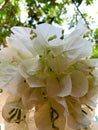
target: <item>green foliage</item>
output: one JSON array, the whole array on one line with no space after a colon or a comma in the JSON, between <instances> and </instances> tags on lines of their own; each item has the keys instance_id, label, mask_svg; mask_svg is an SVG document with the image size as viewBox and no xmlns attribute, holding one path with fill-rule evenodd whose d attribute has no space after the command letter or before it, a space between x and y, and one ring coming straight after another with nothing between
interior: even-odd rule
<instances>
[{"instance_id":1,"label":"green foliage","mask_svg":"<svg viewBox=\"0 0 98 130\"><path fill-rule=\"evenodd\" d=\"M3 2L3 0L0 0L0 6Z\"/></svg>"},{"instance_id":2,"label":"green foliage","mask_svg":"<svg viewBox=\"0 0 98 130\"><path fill-rule=\"evenodd\" d=\"M98 58L98 28L96 28L96 30L94 31L94 35L95 45L94 43L92 50L93 48L93 56L91 57L96 58Z\"/></svg>"},{"instance_id":3,"label":"green foliage","mask_svg":"<svg viewBox=\"0 0 98 130\"><path fill-rule=\"evenodd\" d=\"M93 4L93 0L86 0L86 4L89 5Z\"/></svg>"},{"instance_id":4,"label":"green foliage","mask_svg":"<svg viewBox=\"0 0 98 130\"><path fill-rule=\"evenodd\" d=\"M56 2L56 0L41 0L35 1L37 0L33 0L29 1L31 0L26 0L28 8L29 20L29 25L33 25L33 27L35 23L35 25L37 24L46 22L52 24L52 22L60 24L62 24L62 23L64 19L65 18L60 17L65 14L66 14L66 10L65 5L64 7L65 2L59 3Z\"/></svg>"},{"instance_id":5,"label":"green foliage","mask_svg":"<svg viewBox=\"0 0 98 130\"><path fill-rule=\"evenodd\" d=\"M98 44L98 29L97 27L94 33L94 38L97 46Z\"/></svg>"},{"instance_id":6,"label":"green foliage","mask_svg":"<svg viewBox=\"0 0 98 130\"><path fill-rule=\"evenodd\" d=\"M19 10L18 2L14 1L16 2L11 3L13 2L8 2L6 6L6 7L1 10L0 11L0 43L5 43L5 37L11 34L9 33L11 32L10 29L12 26L21 25L21 23L18 17L17 17Z\"/></svg>"},{"instance_id":7,"label":"green foliage","mask_svg":"<svg viewBox=\"0 0 98 130\"><path fill-rule=\"evenodd\" d=\"M93 54L92 58L98 58L98 46L96 45L94 45L92 49L93 50Z\"/></svg>"},{"instance_id":8,"label":"green foliage","mask_svg":"<svg viewBox=\"0 0 98 130\"><path fill-rule=\"evenodd\" d=\"M5 44L5 37L10 35L11 31L10 28L13 26L20 26L35 27L37 23L38 24L46 22L51 24L54 23L61 25L62 25L65 20L67 20L70 28L74 27L77 23L78 22L77 18L79 14L78 10L73 16L72 18L68 19L67 16L67 10L66 5L70 4L74 4L74 2L78 5L76 6L80 6L83 1L81 0L63 0L60 2L59 2L56 0L9 0L5 5L4 7L0 9L0 44ZM24 22L21 21L21 10L19 2L26 3L26 8L28 15L28 16ZM93 3L93 0L87 0L84 2L88 5ZM0 0L0 3L1 7L4 2L4 0ZM85 14L84 17L87 17Z\"/></svg>"}]
</instances>

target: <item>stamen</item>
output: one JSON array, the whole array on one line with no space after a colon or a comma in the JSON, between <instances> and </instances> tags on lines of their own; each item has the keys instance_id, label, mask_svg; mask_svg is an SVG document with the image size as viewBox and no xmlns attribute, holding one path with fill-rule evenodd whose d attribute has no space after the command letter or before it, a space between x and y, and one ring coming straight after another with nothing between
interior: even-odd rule
<instances>
[{"instance_id":1,"label":"stamen","mask_svg":"<svg viewBox=\"0 0 98 130\"><path fill-rule=\"evenodd\" d=\"M64 38L64 30L62 30L62 36L59 38L63 40Z\"/></svg>"},{"instance_id":2,"label":"stamen","mask_svg":"<svg viewBox=\"0 0 98 130\"><path fill-rule=\"evenodd\" d=\"M48 38L48 42L57 38L57 35L53 35L53 36Z\"/></svg>"},{"instance_id":3,"label":"stamen","mask_svg":"<svg viewBox=\"0 0 98 130\"><path fill-rule=\"evenodd\" d=\"M11 114L15 111L15 108L14 108L8 113Z\"/></svg>"},{"instance_id":4,"label":"stamen","mask_svg":"<svg viewBox=\"0 0 98 130\"><path fill-rule=\"evenodd\" d=\"M57 130L59 130L59 129L56 125L55 127L55 122L59 117L59 115L56 110L52 107L50 108L51 110L50 114L51 114L52 127L53 128Z\"/></svg>"},{"instance_id":5,"label":"stamen","mask_svg":"<svg viewBox=\"0 0 98 130\"><path fill-rule=\"evenodd\" d=\"M87 112L83 110L82 111L83 113L87 115Z\"/></svg>"},{"instance_id":6,"label":"stamen","mask_svg":"<svg viewBox=\"0 0 98 130\"><path fill-rule=\"evenodd\" d=\"M93 108L88 105L86 105L92 112L93 110Z\"/></svg>"},{"instance_id":7,"label":"stamen","mask_svg":"<svg viewBox=\"0 0 98 130\"><path fill-rule=\"evenodd\" d=\"M32 29L30 32L31 36L30 39L32 40L37 37L37 35Z\"/></svg>"}]
</instances>

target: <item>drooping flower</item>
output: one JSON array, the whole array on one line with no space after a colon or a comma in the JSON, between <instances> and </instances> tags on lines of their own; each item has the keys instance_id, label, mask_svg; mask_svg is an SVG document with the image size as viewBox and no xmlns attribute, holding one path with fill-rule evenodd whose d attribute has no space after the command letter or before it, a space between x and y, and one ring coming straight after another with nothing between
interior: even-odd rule
<instances>
[{"instance_id":1,"label":"drooping flower","mask_svg":"<svg viewBox=\"0 0 98 130\"><path fill-rule=\"evenodd\" d=\"M45 23L40 25L38 25L36 29L31 28L19 27L13 27L12 30L13 34L9 37L7 37L7 43L8 47L0 51L0 86L3 90L9 92L10 96L6 102L2 110L2 114L5 120L10 123L13 123L14 127L11 129L23 128L24 124L24 130L30 129L29 125L29 117L28 115L29 111L32 111L32 108L35 108L34 116L34 120L36 124L36 127L40 130L56 130L73 129L78 130L89 126L91 121L89 117L90 114L86 112L87 109L91 110L92 106L94 110L95 101L92 98L97 94L96 90L98 85L96 80L97 78L95 75L95 67L98 65L95 65L96 60L92 60L87 57L92 56L92 47L90 42L83 38L83 35L87 32L85 25L80 21L77 27L72 33L68 35L64 35L64 30Z\"/></svg>"}]
</instances>

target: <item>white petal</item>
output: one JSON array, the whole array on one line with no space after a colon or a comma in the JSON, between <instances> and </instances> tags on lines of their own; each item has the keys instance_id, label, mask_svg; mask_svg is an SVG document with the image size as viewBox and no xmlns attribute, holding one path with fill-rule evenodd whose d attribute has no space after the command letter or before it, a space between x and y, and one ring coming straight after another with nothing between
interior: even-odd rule
<instances>
[{"instance_id":1,"label":"white petal","mask_svg":"<svg viewBox=\"0 0 98 130\"><path fill-rule=\"evenodd\" d=\"M29 129L27 130L38 130L35 124L34 117L34 111L32 109L30 112L29 110L29 114L27 122Z\"/></svg>"},{"instance_id":2,"label":"white petal","mask_svg":"<svg viewBox=\"0 0 98 130\"><path fill-rule=\"evenodd\" d=\"M28 77L26 80L29 85L31 88L40 87L44 87L45 85L44 81L38 78L39 77L30 76L32 77Z\"/></svg>"},{"instance_id":3,"label":"white petal","mask_svg":"<svg viewBox=\"0 0 98 130\"><path fill-rule=\"evenodd\" d=\"M60 129L58 130L64 130L65 128L66 119L65 116L65 109L63 105L62 107L62 104L57 102L57 101L51 98L49 100L49 104L51 105L51 109L52 108L56 111L55 115L57 112L58 116L57 120L54 121L56 122L54 122L56 127Z\"/></svg>"},{"instance_id":4,"label":"white petal","mask_svg":"<svg viewBox=\"0 0 98 130\"><path fill-rule=\"evenodd\" d=\"M90 124L90 123L89 119L85 117L80 115L77 120L76 116L74 119L73 116L69 115L67 118L67 124L69 127L70 128L76 130L85 128L89 126Z\"/></svg>"},{"instance_id":5,"label":"white petal","mask_svg":"<svg viewBox=\"0 0 98 130\"><path fill-rule=\"evenodd\" d=\"M0 123L3 123L4 122L4 118L2 116L2 109L4 105L5 104L7 99L9 95L7 92L2 92L0 95Z\"/></svg>"},{"instance_id":6,"label":"white petal","mask_svg":"<svg viewBox=\"0 0 98 130\"><path fill-rule=\"evenodd\" d=\"M68 126L72 128L73 129L79 129L84 128L90 125L90 121L85 115L82 111L80 102L76 99L72 97L67 97L66 99L69 110L69 114L67 118L67 122Z\"/></svg>"},{"instance_id":7,"label":"white petal","mask_svg":"<svg viewBox=\"0 0 98 130\"><path fill-rule=\"evenodd\" d=\"M87 98L90 99L94 100L96 103L96 101L98 98L98 88L96 84L95 83L95 77L91 77L93 78L89 79L89 89L87 94L86 95Z\"/></svg>"},{"instance_id":8,"label":"white petal","mask_svg":"<svg viewBox=\"0 0 98 130\"><path fill-rule=\"evenodd\" d=\"M19 69L20 74L25 78L27 78L36 74L37 74L38 70L39 72L41 68L41 66L40 62L36 59L32 58L25 60L21 62Z\"/></svg>"},{"instance_id":9,"label":"white petal","mask_svg":"<svg viewBox=\"0 0 98 130\"><path fill-rule=\"evenodd\" d=\"M28 130L28 126L26 122L24 121L20 122L22 123L7 123L6 121L5 125L5 129L8 130Z\"/></svg>"},{"instance_id":10,"label":"white petal","mask_svg":"<svg viewBox=\"0 0 98 130\"><path fill-rule=\"evenodd\" d=\"M68 116L69 114L68 108L67 105L65 98L56 97L55 100L64 107L65 110L64 115L64 116Z\"/></svg>"},{"instance_id":11,"label":"white petal","mask_svg":"<svg viewBox=\"0 0 98 130\"><path fill-rule=\"evenodd\" d=\"M79 48L76 48L71 50L71 47L70 50L66 51L65 53L67 57L68 58L72 61L76 62L77 61L82 58L84 58L88 56L91 56L92 54L92 50L91 43L90 43L84 39L82 40L77 42L77 43L81 45ZM76 43L76 41L74 42ZM77 40L77 39L76 38L76 40ZM73 48L73 45L72 46ZM74 44L74 46L75 46L75 45ZM77 46L78 45L76 45L76 46Z\"/></svg>"},{"instance_id":12,"label":"white petal","mask_svg":"<svg viewBox=\"0 0 98 130\"><path fill-rule=\"evenodd\" d=\"M45 40L46 38L48 42L48 38L52 37L53 35L57 35L57 37L60 37L62 34L62 29L56 27L46 23L42 24L41 24L37 27L37 31L41 33L43 36Z\"/></svg>"},{"instance_id":13,"label":"white petal","mask_svg":"<svg viewBox=\"0 0 98 130\"><path fill-rule=\"evenodd\" d=\"M14 34L15 35L20 38L23 39L25 38L28 39L30 35L30 30L31 32L32 28L22 27L15 26L11 28L11 30Z\"/></svg>"},{"instance_id":14,"label":"white petal","mask_svg":"<svg viewBox=\"0 0 98 130\"><path fill-rule=\"evenodd\" d=\"M69 115L66 120L66 122L69 128L71 128L75 130L77 130L81 128L81 127L75 120L71 115Z\"/></svg>"},{"instance_id":15,"label":"white petal","mask_svg":"<svg viewBox=\"0 0 98 130\"><path fill-rule=\"evenodd\" d=\"M32 53L29 51L31 50L29 50L24 46L23 41L19 41L19 39L13 35L11 35L11 36L6 38L7 43L11 45L11 47L12 47L17 50L18 54L23 58L25 58L32 57Z\"/></svg>"},{"instance_id":16,"label":"white petal","mask_svg":"<svg viewBox=\"0 0 98 130\"><path fill-rule=\"evenodd\" d=\"M34 113L34 117L36 125L38 129L39 130L53 130L50 116L50 108L49 104L47 104L43 105L40 109L39 107L39 110Z\"/></svg>"},{"instance_id":17,"label":"white petal","mask_svg":"<svg viewBox=\"0 0 98 130\"><path fill-rule=\"evenodd\" d=\"M83 115L79 115L78 119L77 117L77 122L81 124L82 126L83 124L84 129L87 125L88 127L91 123L89 119L85 116Z\"/></svg>"},{"instance_id":18,"label":"white petal","mask_svg":"<svg viewBox=\"0 0 98 130\"><path fill-rule=\"evenodd\" d=\"M35 112L35 120L36 126L37 126L39 130L53 130L58 128L60 130L64 130L65 126L65 117L63 116L63 112L65 112L61 110L63 110L60 104L59 104L52 100L51 104L49 103L46 104L42 106L39 110ZM53 113L56 117L57 115L57 119L53 121L52 118L54 118ZM52 103L52 107L51 105Z\"/></svg>"},{"instance_id":19,"label":"white petal","mask_svg":"<svg viewBox=\"0 0 98 130\"><path fill-rule=\"evenodd\" d=\"M19 27L13 27L12 30L15 34L14 34L15 36L12 35L11 39L12 38L14 37L14 39L17 38L15 39L19 41L19 45L17 46L18 45L14 45L17 50L20 51L21 49L21 52L24 56L26 53L28 57L29 56L31 55L32 57L32 54L29 53L33 53L33 56L37 55L39 54L40 56L42 52L43 54L43 51L46 45L46 42L41 33L37 32L36 31L36 30L29 28L27 28L23 27L25 28ZM32 31L34 31L36 34L37 35L36 38L35 38L31 40L31 39L29 38L33 36L29 33Z\"/></svg>"},{"instance_id":20,"label":"white petal","mask_svg":"<svg viewBox=\"0 0 98 130\"><path fill-rule=\"evenodd\" d=\"M7 85L15 76L17 71L17 67L21 61L22 60L20 56L18 55L17 51L10 47L9 48L5 48L1 51L0 52L0 86L3 87L5 86L3 85Z\"/></svg>"},{"instance_id":21,"label":"white petal","mask_svg":"<svg viewBox=\"0 0 98 130\"><path fill-rule=\"evenodd\" d=\"M81 97L85 95L88 91L88 81L86 77L82 72L78 71L74 71L71 75L72 85L72 90L71 95L75 97Z\"/></svg>"},{"instance_id":22,"label":"white petal","mask_svg":"<svg viewBox=\"0 0 98 130\"><path fill-rule=\"evenodd\" d=\"M46 92L44 88L36 88L34 89L30 88L26 88L24 91L23 95L22 96L22 101L25 108L26 109L32 109L35 105L39 106L46 102L47 98L46 100Z\"/></svg>"},{"instance_id":23,"label":"white petal","mask_svg":"<svg viewBox=\"0 0 98 130\"><path fill-rule=\"evenodd\" d=\"M93 77L89 79L89 86L88 93L84 96L80 98L81 103L83 104L87 104L89 106L96 107L97 103L98 95L98 88L95 84L95 78Z\"/></svg>"},{"instance_id":24,"label":"white petal","mask_svg":"<svg viewBox=\"0 0 98 130\"><path fill-rule=\"evenodd\" d=\"M44 36L43 38L42 34L40 34L37 36L38 37L34 39L33 42L33 50L32 48L33 55L36 55L34 56L39 55L43 55L44 52L47 46L47 42L45 38L44 40Z\"/></svg>"},{"instance_id":25,"label":"white petal","mask_svg":"<svg viewBox=\"0 0 98 130\"><path fill-rule=\"evenodd\" d=\"M26 48L32 52L32 46L33 42L30 38L31 36L30 32L32 31L36 31L34 29L25 27L12 27L11 29L14 34L19 40L22 44L23 43Z\"/></svg>"},{"instance_id":26,"label":"white petal","mask_svg":"<svg viewBox=\"0 0 98 130\"><path fill-rule=\"evenodd\" d=\"M72 84L70 76L66 76L68 77L63 77L65 78L61 79L60 83L61 91L58 96L62 97L67 96L71 94Z\"/></svg>"},{"instance_id":27,"label":"white petal","mask_svg":"<svg viewBox=\"0 0 98 130\"><path fill-rule=\"evenodd\" d=\"M82 17L79 21L77 26L76 29L81 36L83 36L88 30L86 26L83 22Z\"/></svg>"},{"instance_id":28,"label":"white petal","mask_svg":"<svg viewBox=\"0 0 98 130\"><path fill-rule=\"evenodd\" d=\"M57 74L61 74L63 71L64 73L64 71L66 68L67 67L71 64L70 63L66 57L67 56L61 55L60 55L56 57L48 57L47 60L48 64L53 71Z\"/></svg>"},{"instance_id":29,"label":"white petal","mask_svg":"<svg viewBox=\"0 0 98 130\"><path fill-rule=\"evenodd\" d=\"M98 67L98 59L97 58L95 59L89 59L84 61L84 63L88 64L86 65L93 67L91 66L96 67Z\"/></svg>"},{"instance_id":30,"label":"white petal","mask_svg":"<svg viewBox=\"0 0 98 130\"><path fill-rule=\"evenodd\" d=\"M9 98L8 96L8 99L6 103L3 107L2 111L2 115L5 120L10 123L14 123L21 122L23 120L24 122L25 118L26 112L25 114L26 111L24 109L21 101L20 98L16 97L15 98L12 94Z\"/></svg>"},{"instance_id":31,"label":"white petal","mask_svg":"<svg viewBox=\"0 0 98 130\"><path fill-rule=\"evenodd\" d=\"M93 122L90 128L92 128L89 130L98 130L98 122L97 121L93 121Z\"/></svg>"},{"instance_id":32,"label":"white petal","mask_svg":"<svg viewBox=\"0 0 98 130\"><path fill-rule=\"evenodd\" d=\"M51 106L52 107L55 109L56 109L56 111L60 114L58 115L63 115L64 116L65 109L62 103L61 102L63 101L59 102L61 100L57 101L57 98L49 98L48 101L49 99L49 103ZM56 99L56 100L55 101L55 99ZM66 103L66 102L65 101L65 103Z\"/></svg>"},{"instance_id":33,"label":"white petal","mask_svg":"<svg viewBox=\"0 0 98 130\"><path fill-rule=\"evenodd\" d=\"M38 77L40 76L37 76L41 69L40 62L36 59L27 59L29 60L24 60L21 64L19 69L19 73L25 78L30 87L41 87L45 86L45 85L44 81L40 78Z\"/></svg>"},{"instance_id":34,"label":"white petal","mask_svg":"<svg viewBox=\"0 0 98 130\"><path fill-rule=\"evenodd\" d=\"M14 95L19 96L21 97L25 90L25 89L29 87L25 79L24 79L18 72L13 79L8 85L7 83L7 88L10 93Z\"/></svg>"},{"instance_id":35,"label":"white petal","mask_svg":"<svg viewBox=\"0 0 98 130\"><path fill-rule=\"evenodd\" d=\"M50 96L57 96L60 91L60 87L58 81L55 77L51 76L52 77L47 78L47 92L49 95Z\"/></svg>"},{"instance_id":36,"label":"white petal","mask_svg":"<svg viewBox=\"0 0 98 130\"><path fill-rule=\"evenodd\" d=\"M66 50L78 49L85 45L85 44L86 43L81 41L86 41L83 37L83 36L87 31L87 29L83 22L83 21L80 20L77 26L73 32L68 35L65 35L65 36L64 40L66 44L65 45L66 49L65 47ZM91 48L91 43L89 42L90 43L89 45Z\"/></svg>"},{"instance_id":37,"label":"white petal","mask_svg":"<svg viewBox=\"0 0 98 130\"><path fill-rule=\"evenodd\" d=\"M17 68L15 66L8 64L6 62L1 64L0 65L0 87L3 88L5 87L6 90L6 85L9 84L10 81L13 80L16 74Z\"/></svg>"},{"instance_id":38,"label":"white petal","mask_svg":"<svg viewBox=\"0 0 98 130\"><path fill-rule=\"evenodd\" d=\"M86 28L82 22L81 20L78 25L74 31L70 34L66 36L65 36L64 40L65 44L64 49L66 53L68 58L75 60L77 57L77 59L89 56L93 55L92 54L92 44L85 39L83 37L84 33L85 35L86 29Z\"/></svg>"},{"instance_id":39,"label":"white petal","mask_svg":"<svg viewBox=\"0 0 98 130\"><path fill-rule=\"evenodd\" d=\"M49 46L48 46L52 53L54 57L58 56L59 55L63 52L64 48L64 44L63 40L59 39L54 39L56 40L53 40L49 42Z\"/></svg>"},{"instance_id":40,"label":"white petal","mask_svg":"<svg viewBox=\"0 0 98 130\"><path fill-rule=\"evenodd\" d=\"M96 103L91 99L89 99L85 96L83 97L81 97L80 100L82 104L87 104L87 105L95 108L96 107Z\"/></svg>"},{"instance_id":41,"label":"white petal","mask_svg":"<svg viewBox=\"0 0 98 130\"><path fill-rule=\"evenodd\" d=\"M9 46L10 47L7 47L0 51L0 62L2 63L3 62L7 62L11 64L16 65L19 63L21 62L19 61L23 60L21 58L15 49Z\"/></svg>"}]
</instances>

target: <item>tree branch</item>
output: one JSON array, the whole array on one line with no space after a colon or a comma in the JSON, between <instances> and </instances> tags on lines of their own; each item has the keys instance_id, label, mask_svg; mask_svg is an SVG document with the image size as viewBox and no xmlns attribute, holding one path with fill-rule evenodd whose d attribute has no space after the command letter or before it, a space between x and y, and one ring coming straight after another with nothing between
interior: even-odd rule
<instances>
[{"instance_id":1,"label":"tree branch","mask_svg":"<svg viewBox=\"0 0 98 130\"><path fill-rule=\"evenodd\" d=\"M88 22L87 21L79 9L79 8L75 1L73 0L72 0L74 5L75 5L76 8L80 15L83 19L87 27L90 31L92 31L90 27L89 26Z\"/></svg>"},{"instance_id":2,"label":"tree branch","mask_svg":"<svg viewBox=\"0 0 98 130\"><path fill-rule=\"evenodd\" d=\"M0 10L2 10L9 1L10 0L5 0L0 6Z\"/></svg>"}]
</instances>

